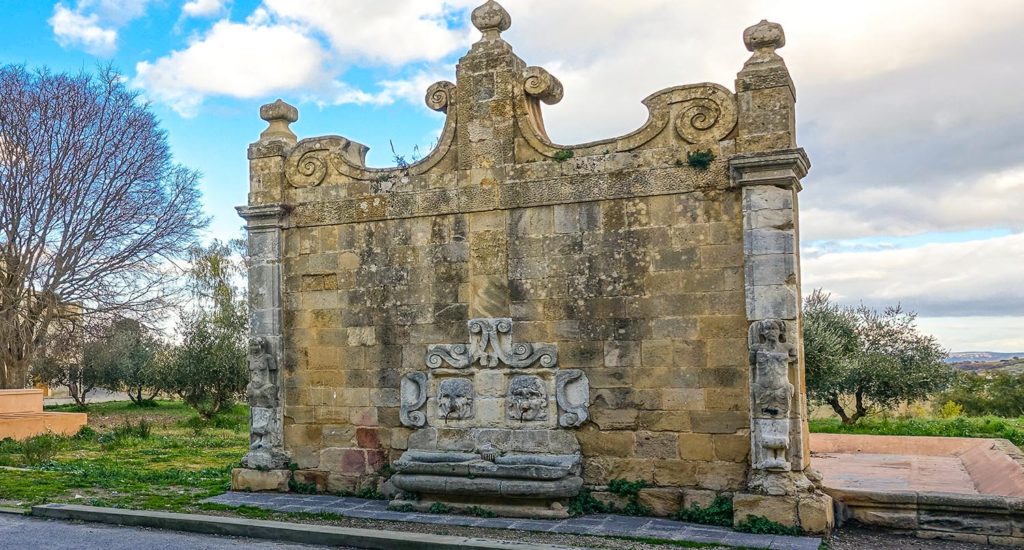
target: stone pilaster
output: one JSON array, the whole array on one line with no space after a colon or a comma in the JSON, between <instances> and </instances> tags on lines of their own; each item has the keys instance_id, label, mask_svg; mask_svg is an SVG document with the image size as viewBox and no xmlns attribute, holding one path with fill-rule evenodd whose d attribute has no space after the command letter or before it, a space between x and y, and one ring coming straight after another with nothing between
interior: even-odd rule
<instances>
[{"instance_id":1,"label":"stone pilaster","mask_svg":"<svg viewBox=\"0 0 1024 550\"><path fill-rule=\"evenodd\" d=\"M284 205L283 161L297 140L287 125L297 119L298 114L295 108L279 100L260 108L261 118L268 122L268 127L249 148L250 174L249 205L237 207L238 214L246 221L248 258L248 292L250 316L249 382L246 392L250 407L250 450L242 460L244 467L262 471L282 470L288 466L289 458L284 446L283 428L284 394L283 390L284 342L282 326L282 267L283 227L287 209ZM244 481L257 474L233 475L234 488L258 490L261 484Z\"/></svg>"},{"instance_id":2,"label":"stone pilaster","mask_svg":"<svg viewBox=\"0 0 1024 550\"><path fill-rule=\"evenodd\" d=\"M752 413L752 465L756 470L764 441L758 438L787 435L786 466L770 468L775 471L803 471L808 463L805 390L800 319L801 299L800 286L797 193L800 188L799 180L807 173L809 162L802 148L758 154L738 155L729 160L733 184L741 187L744 231L744 274L746 314L751 325ZM758 346L764 343L757 332L761 326L770 322L778 322L781 344L792 350L792 360L787 361L787 381L791 386L791 403L783 415L766 413L758 404ZM786 424L785 429L772 428L780 422Z\"/></svg>"},{"instance_id":3,"label":"stone pilaster","mask_svg":"<svg viewBox=\"0 0 1024 550\"><path fill-rule=\"evenodd\" d=\"M802 339L798 197L802 180L811 165L805 152L796 145L795 90L785 63L775 51L786 43L781 25L763 21L744 31L744 43L753 54L738 75L736 82L738 109L737 154L729 159L731 184L740 188L743 220L745 306L749 329L751 448L748 487L752 495L738 495L734 500L737 522L749 515L760 515L787 525L798 525L811 532L829 531L833 522L831 500L816 486L820 479L810 468L805 372Z\"/></svg>"}]
</instances>

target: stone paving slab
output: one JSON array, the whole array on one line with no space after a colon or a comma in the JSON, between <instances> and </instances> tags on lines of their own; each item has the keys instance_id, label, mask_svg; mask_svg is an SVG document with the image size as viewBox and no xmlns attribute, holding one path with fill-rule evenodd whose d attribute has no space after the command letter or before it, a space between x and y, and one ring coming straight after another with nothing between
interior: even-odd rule
<instances>
[{"instance_id":1,"label":"stone paving slab","mask_svg":"<svg viewBox=\"0 0 1024 550\"><path fill-rule=\"evenodd\" d=\"M292 494L229 492L204 500L208 502L231 506L249 506L281 512L332 513L344 517L427 524L455 525L472 527L605 536L648 537L678 541L685 541L777 550L818 550L821 540L814 537L797 537L740 533L727 528L687 523L660 518L623 516L608 514L599 514L556 520L546 520L511 518L481 518L465 516L402 512L387 510L387 501L322 495L301 496Z\"/></svg>"}]
</instances>

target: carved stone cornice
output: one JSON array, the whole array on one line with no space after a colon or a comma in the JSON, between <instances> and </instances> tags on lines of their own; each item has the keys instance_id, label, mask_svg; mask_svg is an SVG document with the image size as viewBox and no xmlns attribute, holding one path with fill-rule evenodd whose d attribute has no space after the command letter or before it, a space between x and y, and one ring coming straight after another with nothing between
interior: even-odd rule
<instances>
[{"instance_id":1,"label":"carved stone cornice","mask_svg":"<svg viewBox=\"0 0 1024 550\"><path fill-rule=\"evenodd\" d=\"M286 205L280 204L268 204L264 205L248 205L236 207L239 216L246 220L248 230L260 229L279 229L283 227L284 218L289 209Z\"/></svg>"},{"instance_id":2,"label":"carved stone cornice","mask_svg":"<svg viewBox=\"0 0 1024 550\"><path fill-rule=\"evenodd\" d=\"M800 181L807 173L810 167L810 162L803 148L797 148L763 153L735 155L729 159L729 167L731 182L734 186L769 185L787 188L793 187L799 192L802 188Z\"/></svg>"}]
</instances>

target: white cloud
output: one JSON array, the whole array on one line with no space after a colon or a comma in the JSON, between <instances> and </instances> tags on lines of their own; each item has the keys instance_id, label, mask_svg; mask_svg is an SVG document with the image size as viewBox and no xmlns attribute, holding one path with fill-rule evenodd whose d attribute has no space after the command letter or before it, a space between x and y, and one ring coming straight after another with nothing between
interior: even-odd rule
<instances>
[{"instance_id":1,"label":"white cloud","mask_svg":"<svg viewBox=\"0 0 1024 550\"><path fill-rule=\"evenodd\" d=\"M1011 353L1024 351L1024 316L974 316L972 317L918 317L918 328L925 333L935 335L942 345L953 351L990 351Z\"/></svg>"},{"instance_id":2,"label":"white cloud","mask_svg":"<svg viewBox=\"0 0 1024 550\"><path fill-rule=\"evenodd\" d=\"M60 3L55 5L53 15L48 21L59 44L63 47L80 47L93 55L104 56L115 52L118 33L115 29L102 27L99 22L100 18L97 14L84 15L78 11L69 9L64 5Z\"/></svg>"},{"instance_id":3,"label":"white cloud","mask_svg":"<svg viewBox=\"0 0 1024 550\"><path fill-rule=\"evenodd\" d=\"M144 61L136 65L136 82L154 98L167 103L184 116L194 116L198 107L207 95L223 95L240 98L255 98L281 91L327 86L331 76L325 72L326 54L317 42L295 27L275 24L244 24L221 20L206 35L192 42L187 48L174 52L151 63Z\"/></svg>"},{"instance_id":4,"label":"white cloud","mask_svg":"<svg viewBox=\"0 0 1024 550\"><path fill-rule=\"evenodd\" d=\"M1024 232L995 238L952 243L934 243L918 247L884 251L828 253L815 257L805 257L802 262L802 283L805 291L822 287L843 303L854 304L860 301L877 307L900 303L924 316L967 316L1018 315L1024 311L1024 285L1020 284L1024 254Z\"/></svg>"},{"instance_id":5,"label":"white cloud","mask_svg":"<svg viewBox=\"0 0 1024 550\"><path fill-rule=\"evenodd\" d=\"M112 55L117 48L118 29L132 20L142 16L146 13L150 0L78 0L72 9L60 2L54 6L53 14L48 21L59 44L66 48L80 48L94 55L101 56Z\"/></svg>"},{"instance_id":6,"label":"white cloud","mask_svg":"<svg viewBox=\"0 0 1024 550\"><path fill-rule=\"evenodd\" d=\"M1024 154L1024 96L1008 91L1024 88L1024 72L1012 70L1020 26L1024 24L1024 2L1005 0L977 3L922 0L846 3L811 1L769 1L682 3L672 0L623 3L610 0L508 0L503 3L513 15L513 27L503 35L529 64L547 66L565 85L565 100L545 110L546 128L555 141L569 144L622 135L642 125L647 114L639 101L654 91L673 85L710 81L730 86L747 56L740 34L745 27L763 18L782 23L788 44L780 51L794 76L798 98L799 144L806 148L813 164L802 194L804 235L808 239L827 239L999 226L1021 228L1021 217L1013 208L1019 197ZM995 189L995 179L1002 179L1009 188Z\"/></svg>"},{"instance_id":7,"label":"white cloud","mask_svg":"<svg viewBox=\"0 0 1024 550\"><path fill-rule=\"evenodd\" d=\"M190 0L183 5L182 10L183 15L187 17L192 17L201 18L214 16L219 14L225 10L226 0Z\"/></svg>"},{"instance_id":8,"label":"white cloud","mask_svg":"<svg viewBox=\"0 0 1024 550\"><path fill-rule=\"evenodd\" d=\"M302 3L291 0L265 0L266 7L280 18L301 23L325 35L340 58L357 63L384 63L396 66L415 61L436 61L467 42L468 34L462 30L449 28L447 18L451 16L452 8L449 4L416 0L393 0L386 2L368 2L364 0L308 0Z\"/></svg>"}]
</instances>

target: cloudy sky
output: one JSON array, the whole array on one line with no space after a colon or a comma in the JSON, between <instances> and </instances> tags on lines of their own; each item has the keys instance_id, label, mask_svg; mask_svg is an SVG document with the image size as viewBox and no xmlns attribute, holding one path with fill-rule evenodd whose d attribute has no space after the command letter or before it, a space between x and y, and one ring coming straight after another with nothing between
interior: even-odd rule
<instances>
[{"instance_id":1,"label":"cloudy sky","mask_svg":"<svg viewBox=\"0 0 1024 550\"><path fill-rule=\"evenodd\" d=\"M730 86L747 55L740 38L743 28L764 18L783 24L788 44L782 51L798 88L799 141L814 163L801 194L804 289L823 287L844 303L901 304L920 313L920 325L953 350L1024 351L1024 87L1024 65L1019 55L1024 3L1018 0L864 0L859 2L643 0L503 0L514 21L505 37L528 63L546 67L565 83L565 100L545 112L548 131L558 143L582 142L630 132L647 117L640 100L656 89L710 80ZM429 149L444 121L421 104L426 86L439 79L454 80L454 63L478 34L468 23L468 11L481 0L67 0L56 2L7 0L0 62L78 71L111 62L148 98L163 121L178 161L202 170L206 207L214 218L209 237L235 237L241 224L231 207L246 201L246 147L265 126L257 115L258 105L279 96L300 107L300 121L293 126L299 135L341 134L370 146L370 165L391 165L390 141L402 155Z\"/></svg>"}]
</instances>

